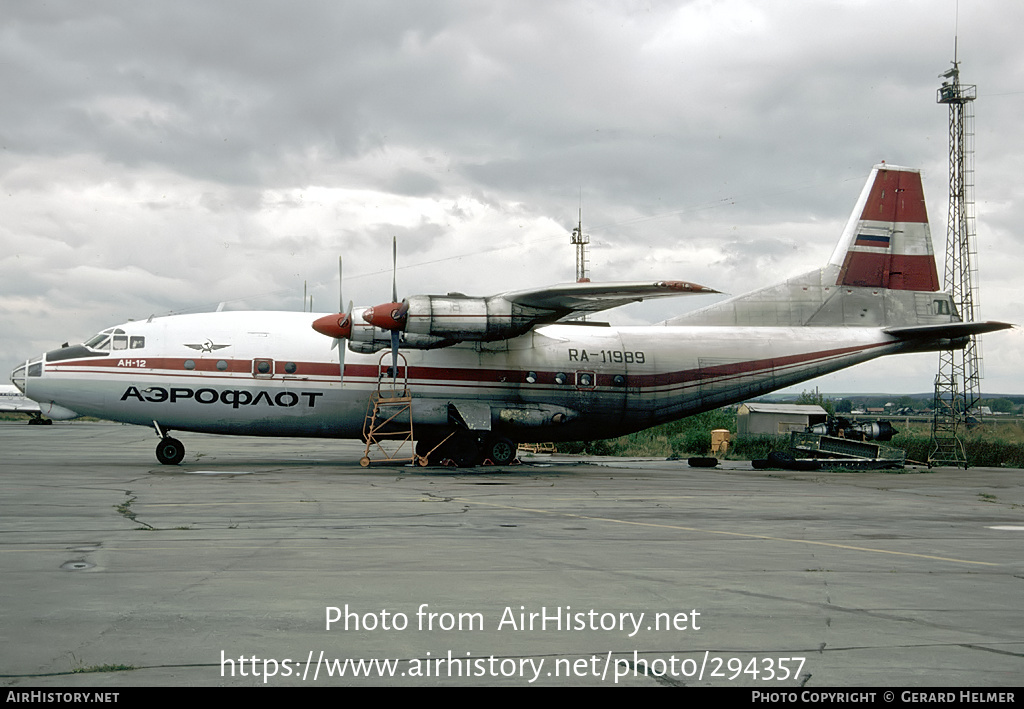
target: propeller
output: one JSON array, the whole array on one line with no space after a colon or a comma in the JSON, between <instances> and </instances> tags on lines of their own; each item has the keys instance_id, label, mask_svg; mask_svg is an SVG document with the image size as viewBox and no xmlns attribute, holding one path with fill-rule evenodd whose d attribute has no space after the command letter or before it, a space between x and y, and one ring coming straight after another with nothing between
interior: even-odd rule
<instances>
[{"instance_id":1,"label":"propeller","mask_svg":"<svg viewBox=\"0 0 1024 709\"><path fill-rule=\"evenodd\" d=\"M319 333L333 338L332 349L336 347L339 349L339 374L343 379L344 371L344 363L346 346L340 341L349 338L351 334L353 305L350 300L347 311L345 310L342 285L343 280L342 276L343 270L342 257L339 256L339 312L319 318L312 323L312 328Z\"/></svg>"},{"instance_id":2,"label":"propeller","mask_svg":"<svg viewBox=\"0 0 1024 709\"><path fill-rule=\"evenodd\" d=\"M392 302L373 306L364 311L363 318L366 322L376 327L390 331L391 335L392 363L392 377L397 379L397 364L401 333L406 329L409 306L406 300L399 302L397 291L397 240L393 236L393 275Z\"/></svg>"},{"instance_id":3,"label":"propeller","mask_svg":"<svg viewBox=\"0 0 1024 709\"><path fill-rule=\"evenodd\" d=\"M397 282L397 239L393 236L393 247L392 302L378 305L366 309L362 315L364 321L373 326L390 332L392 359L392 377L397 378L398 351L401 343L401 333L406 329L409 309L408 300L398 301ZM339 312L319 318L312 323L313 329L324 335L334 338L334 346L340 346L339 357L342 376L344 372L344 353L345 347L340 345L340 340L350 338L352 333L352 305L351 300L346 311L341 293L342 269L342 260L339 256Z\"/></svg>"}]
</instances>

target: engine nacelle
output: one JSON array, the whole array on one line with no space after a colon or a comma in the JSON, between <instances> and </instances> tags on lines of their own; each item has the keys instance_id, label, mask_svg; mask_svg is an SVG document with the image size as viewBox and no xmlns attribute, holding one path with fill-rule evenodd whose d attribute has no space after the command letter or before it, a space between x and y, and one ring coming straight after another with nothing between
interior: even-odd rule
<instances>
[{"instance_id":1,"label":"engine nacelle","mask_svg":"<svg viewBox=\"0 0 1024 709\"><path fill-rule=\"evenodd\" d=\"M353 352L365 354L370 354L391 348L391 332L365 323L353 321L348 341L348 349ZM400 336L400 349L432 349L449 346L454 343L452 340L440 337L402 332Z\"/></svg>"},{"instance_id":2,"label":"engine nacelle","mask_svg":"<svg viewBox=\"0 0 1024 709\"><path fill-rule=\"evenodd\" d=\"M513 305L510 301L498 296L487 298L451 294L444 296L420 295L406 298L408 306L407 319L404 329L405 333L442 338L454 341L491 341L512 338L527 332L537 321L533 310Z\"/></svg>"}]
</instances>

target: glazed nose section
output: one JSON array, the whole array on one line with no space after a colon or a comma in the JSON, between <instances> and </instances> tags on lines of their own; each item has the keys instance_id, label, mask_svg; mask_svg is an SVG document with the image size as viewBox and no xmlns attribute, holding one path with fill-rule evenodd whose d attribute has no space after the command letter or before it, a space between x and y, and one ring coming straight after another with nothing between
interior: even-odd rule
<instances>
[{"instance_id":1,"label":"glazed nose section","mask_svg":"<svg viewBox=\"0 0 1024 709\"><path fill-rule=\"evenodd\" d=\"M10 379L13 384L24 394L26 390L26 385L27 373L29 366L29 362L26 362L17 367L11 372Z\"/></svg>"}]
</instances>

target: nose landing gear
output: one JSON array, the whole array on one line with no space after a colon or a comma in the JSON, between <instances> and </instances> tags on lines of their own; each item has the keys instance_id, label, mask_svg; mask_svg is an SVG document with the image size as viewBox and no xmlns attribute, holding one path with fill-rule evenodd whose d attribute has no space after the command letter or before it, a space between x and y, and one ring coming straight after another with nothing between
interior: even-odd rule
<instances>
[{"instance_id":1,"label":"nose landing gear","mask_svg":"<svg viewBox=\"0 0 1024 709\"><path fill-rule=\"evenodd\" d=\"M164 465L177 465L183 460L185 453L185 448L182 442L168 435L170 430L160 428L162 427L154 420L153 425L160 439L155 451L157 460Z\"/></svg>"}]
</instances>

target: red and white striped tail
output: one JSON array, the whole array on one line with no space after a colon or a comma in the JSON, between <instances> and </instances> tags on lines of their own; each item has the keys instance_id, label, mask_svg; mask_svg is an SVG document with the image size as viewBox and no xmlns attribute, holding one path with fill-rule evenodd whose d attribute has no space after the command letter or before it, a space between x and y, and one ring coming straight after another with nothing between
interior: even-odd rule
<instances>
[{"instance_id":1,"label":"red and white striped tail","mask_svg":"<svg viewBox=\"0 0 1024 709\"><path fill-rule=\"evenodd\" d=\"M836 285L886 288L895 290L938 291L939 285L920 172L915 169L883 165L875 166L853 212L830 262L841 267Z\"/></svg>"}]
</instances>

